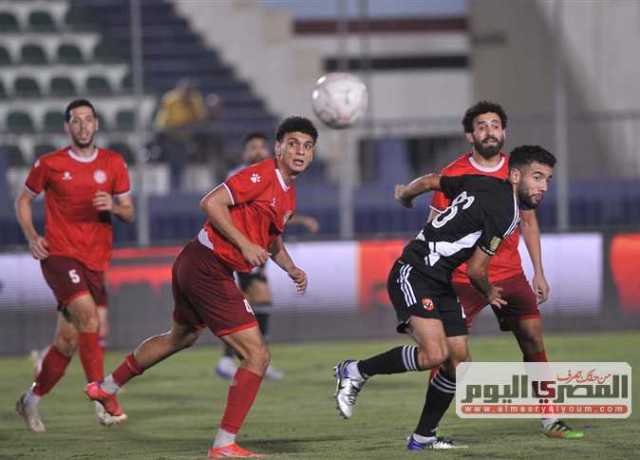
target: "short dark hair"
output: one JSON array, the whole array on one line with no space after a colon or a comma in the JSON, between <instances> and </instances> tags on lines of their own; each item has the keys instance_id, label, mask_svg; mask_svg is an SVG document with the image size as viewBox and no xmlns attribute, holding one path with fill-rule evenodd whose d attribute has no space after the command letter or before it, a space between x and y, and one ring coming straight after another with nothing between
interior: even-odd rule
<instances>
[{"instance_id":1,"label":"short dark hair","mask_svg":"<svg viewBox=\"0 0 640 460\"><path fill-rule=\"evenodd\" d=\"M301 132L312 137L314 145L316 143L318 136L317 130L311 120L300 116L292 116L283 120L278 127L276 134L276 140L280 143L283 139L286 133Z\"/></svg>"},{"instance_id":2,"label":"short dark hair","mask_svg":"<svg viewBox=\"0 0 640 460\"><path fill-rule=\"evenodd\" d=\"M64 113L65 121L69 122L71 118L71 111L79 107L85 106L91 108L93 113L94 117L97 117L96 111L94 107L91 102L86 99L76 99L69 103L66 108Z\"/></svg>"},{"instance_id":3,"label":"short dark hair","mask_svg":"<svg viewBox=\"0 0 640 460\"><path fill-rule=\"evenodd\" d=\"M555 156L540 146L536 145L523 145L515 148L511 151L509 159L509 169L518 169L524 166L528 166L535 162L546 165L552 168L555 166L556 162Z\"/></svg>"},{"instance_id":4,"label":"short dark hair","mask_svg":"<svg viewBox=\"0 0 640 460\"><path fill-rule=\"evenodd\" d=\"M244 141L244 145L245 145L254 139L261 139L265 141L267 141L267 136L262 132L256 131L250 133L245 136Z\"/></svg>"},{"instance_id":5,"label":"short dark hair","mask_svg":"<svg viewBox=\"0 0 640 460\"><path fill-rule=\"evenodd\" d=\"M465 113L462 122L465 134L473 132L473 121L478 116L487 113L495 113L500 117L503 129L506 129L508 119L505 111L499 104L488 101L480 101L468 109Z\"/></svg>"}]
</instances>

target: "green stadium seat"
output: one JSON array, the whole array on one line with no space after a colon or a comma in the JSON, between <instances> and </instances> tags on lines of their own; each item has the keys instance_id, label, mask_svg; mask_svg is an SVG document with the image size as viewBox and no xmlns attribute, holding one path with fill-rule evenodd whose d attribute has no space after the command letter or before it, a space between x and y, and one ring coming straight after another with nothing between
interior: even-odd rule
<instances>
[{"instance_id":1,"label":"green stadium seat","mask_svg":"<svg viewBox=\"0 0 640 460\"><path fill-rule=\"evenodd\" d=\"M117 112L116 117L116 129L120 131L133 131L135 126L135 115L133 111L129 110L122 110Z\"/></svg>"},{"instance_id":2,"label":"green stadium seat","mask_svg":"<svg viewBox=\"0 0 640 460\"><path fill-rule=\"evenodd\" d=\"M135 164L135 157L133 151L127 143L116 141L109 144L107 148L121 154L127 164Z\"/></svg>"},{"instance_id":3,"label":"green stadium seat","mask_svg":"<svg viewBox=\"0 0 640 460\"><path fill-rule=\"evenodd\" d=\"M44 154L49 153L50 153L56 150L56 148L54 145L46 143L42 143L40 144L36 144L33 151L35 158L39 157Z\"/></svg>"},{"instance_id":4,"label":"green stadium seat","mask_svg":"<svg viewBox=\"0 0 640 460\"><path fill-rule=\"evenodd\" d=\"M6 155L7 161L7 165L10 167L19 167L27 165L25 158L19 146L15 145L0 145L0 155Z\"/></svg>"},{"instance_id":5,"label":"green stadium seat","mask_svg":"<svg viewBox=\"0 0 640 460\"><path fill-rule=\"evenodd\" d=\"M37 82L34 78L28 77L18 77L14 82L14 94L16 97L27 98L39 97L42 96L42 92Z\"/></svg>"},{"instance_id":6,"label":"green stadium seat","mask_svg":"<svg viewBox=\"0 0 640 460\"><path fill-rule=\"evenodd\" d=\"M22 47L20 55L21 63L23 64L40 65L47 64L47 59L46 54L44 50L41 46L34 44L26 44Z\"/></svg>"},{"instance_id":7,"label":"green stadium seat","mask_svg":"<svg viewBox=\"0 0 640 460\"><path fill-rule=\"evenodd\" d=\"M57 28L54 20L51 16L48 11L33 11L29 14L27 23L29 27L32 31L43 32L51 32L56 31Z\"/></svg>"},{"instance_id":8,"label":"green stadium seat","mask_svg":"<svg viewBox=\"0 0 640 460\"><path fill-rule=\"evenodd\" d=\"M75 45L69 44L60 44L57 50L57 60L61 63L73 65L80 64L84 63L84 59L80 48Z\"/></svg>"},{"instance_id":9,"label":"green stadium seat","mask_svg":"<svg viewBox=\"0 0 640 460\"><path fill-rule=\"evenodd\" d=\"M63 113L58 111L49 111L45 113L43 123L43 129L47 132L51 133L64 132L64 125L65 121Z\"/></svg>"},{"instance_id":10,"label":"green stadium seat","mask_svg":"<svg viewBox=\"0 0 640 460\"><path fill-rule=\"evenodd\" d=\"M49 95L56 97L69 97L77 95L78 93L75 86L73 82L70 78L66 77L53 77L50 82L50 88Z\"/></svg>"},{"instance_id":11,"label":"green stadium seat","mask_svg":"<svg viewBox=\"0 0 640 460\"><path fill-rule=\"evenodd\" d=\"M0 33L18 32L20 29L18 21L16 17L12 13L6 12L0 12Z\"/></svg>"},{"instance_id":12,"label":"green stadium seat","mask_svg":"<svg viewBox=\"0 0 640 460\"><path fill-rule=\"evenodd\" d=\"M99 76L88 76L86 83L86 89L89 94L93 96L103 96L112 95L113 91L109 82L105 77Z\"/></svg>"},{"instance_id":13,"label":"green stadium seat","mask_svg":"<svg viewBox=\"0 0 640 460\"><path fill-rule=\"evenodd\" d=\"M11 133L20 134L35 133L35 126L33 120L30 115L26 112L22 111L12 111L7 114L6 120L6 124L7 130Z\"/></svg>"},{"instance_id":14,"label":"green stadium seat","mask_svg":"<svg viewBox=\"0 0 640 460\"><path fill-rule=\"evenodd\" d=\"M11 56L9 52L5 47L1 46L0 47L0 66L5 66L12 65L12 60Z\"/></svg>"}]
</instances>

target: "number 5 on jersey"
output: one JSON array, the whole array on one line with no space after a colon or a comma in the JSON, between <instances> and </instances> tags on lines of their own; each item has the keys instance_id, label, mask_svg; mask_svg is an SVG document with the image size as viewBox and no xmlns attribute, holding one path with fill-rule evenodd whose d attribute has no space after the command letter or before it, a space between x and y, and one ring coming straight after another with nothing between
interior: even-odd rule
<instances>
[{"instance_id":1,"label":"number 5 on jersey","mask_svg":"<svg viewBox=\"0 0 640 460\"><path fill-rule=\"evenodd\" d=\"M70 269L68 273L72 283L76 284L80 283L81 279L79 274L77 273L76 269Z\"/></svg>"}]
</instances>

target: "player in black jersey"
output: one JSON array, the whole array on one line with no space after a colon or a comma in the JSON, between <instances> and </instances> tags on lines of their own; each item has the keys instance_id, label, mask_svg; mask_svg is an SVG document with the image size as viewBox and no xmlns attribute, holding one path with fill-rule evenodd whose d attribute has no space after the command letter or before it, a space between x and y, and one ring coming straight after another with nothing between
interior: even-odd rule
<instances>
[{"instance_id":1,"label":"player in black jersey","mask_svg":"<svg viewBox=\"0 0 640 460\"><path fill-rule=\"evenodd\" d=\"M419 422L407 445L408 450L455 447L452 440L436 436L437 425L455 395L455 367L469 358L466 329L462 309L451 284L451 272L463 262L468 262L468 275L474 287L486 297L488 303L499 308L507 304L501 296L501 288L491 285L487 276L490 257L494 255L501 242L518 226L520 209L534 209L543 199L556 161L554 156L539 146L524 146L514 149L510 157L508 181L486 176L466 176L446 177L429 173L405 185L396 186L395 197L404 207L412 207L414 197L433 190L441 190L451 201L449 208L425 225L415 238L406 245L401 256L395 263L389 275L387 288L398 318L397 332L411 334L418 345L398 347L364 360L346 360L337 364L335 370L337 383L336 396L337 408L344 418L351 418L357 396L369 377L379 374L392 374L438 368L438 373L429 384L425 405Z\"/></svg>"}]
</instances>

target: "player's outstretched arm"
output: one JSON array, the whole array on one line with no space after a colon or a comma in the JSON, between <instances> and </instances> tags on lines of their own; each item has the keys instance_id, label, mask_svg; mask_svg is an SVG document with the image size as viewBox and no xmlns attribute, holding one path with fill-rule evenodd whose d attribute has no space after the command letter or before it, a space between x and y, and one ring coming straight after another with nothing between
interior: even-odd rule
<instances>
[{"instance_id":1,"label":"player's outstretched arm","mask_svg":"<svg viewBox=\"0 0 640 460\"><path fill-rule=\"evenodd\" d=\"M26 189L21 192L16 200L15 205L17 219L25 237L28 242L30 250L34 258L40 260L45 259L48 255L48 244L44 238L39 235L33 224L32 213L32 202L35 196Z\"/></svg>"},{"instance_id":2,"label":"player's outstretched arm","mask_svg":"<svg viewBox=\"0 0 640 460\"><path fill-rule=\"evenodd\" d=\"M408 184L405 185L401 184L395 186L394 197L401 205L407 208L413 208L413 199L424 193L440 189L440 174L430 173L413 180Z\"/></svg>"},{"instance_id":3,"label":"player's outstretched arm","mask_svg":"<svg viewBox=\"0 0 640 460\"><path fill-rule=\"evenodd\" d=\"M274 262L287 273L294 282L299 293L304 293L306 289L308 282L306 274L303 270L296 266L289 254L285 246L281 235L274 242L271 247L271 257Z\"/></svg>"},{"instance_id":4,"label":"player's outstretched arm","mask_svg":"<svg viewBox=\"0 0 640 460\"><path fill-rule=\"evenodd\" d=\"M540 231L535 210L520 210L521 220L521 230L534 270L534 275L532 281L532 286L539 304L544 302L549 298L550 288L544 275L541 251Z\"/></svg>"},{"instance_id":5,"label":"player's outstretched arm","mask_svg":"<svg viewBox=\"0 0 640 460\"><path fill-rule=\"evenodd\" d=\"M501 297L502 288L493 285L489 282L488 273L489 262L491 256L481 249L477 247L468 262L468 275L473 286L485 296L490 304L500 308L508 303Z\"/></svg>"},{"instance_id":6,"label":"player's outstretched arm","mask_svg":"<svg viewBox=\"0 0 640 460\"><path fill-rule=\"evenodd\" d=\"M259 266L264 264L268 260L269 254L265 249L253 243L241 232L236 228L231 219L229 209L233 204L232 198L225 187L218 186L202 198L200 204L201 208L205 213L209 221L223 236L240 250L247 261L254 266Z\"/></svg>"}]
</instances>

